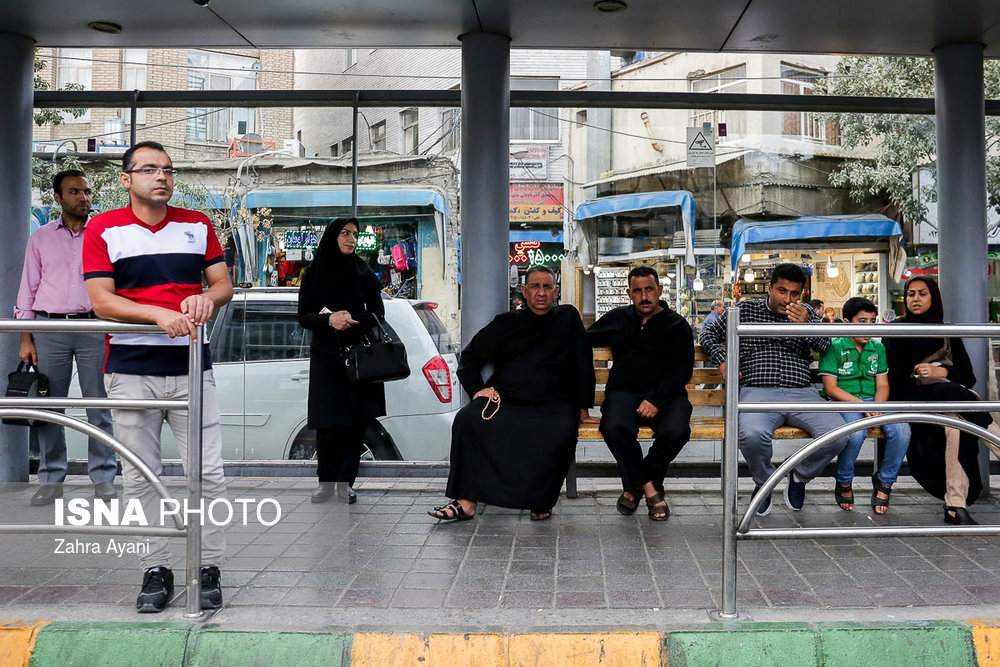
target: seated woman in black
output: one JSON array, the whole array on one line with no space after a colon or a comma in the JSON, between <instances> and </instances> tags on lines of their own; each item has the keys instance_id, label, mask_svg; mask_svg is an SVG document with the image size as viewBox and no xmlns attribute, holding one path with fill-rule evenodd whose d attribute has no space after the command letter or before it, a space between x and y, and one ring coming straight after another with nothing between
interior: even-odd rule
<instances>
[{"instance_id":1,"label":"seated woman in black","mask_svg":"<svg viewBox=\"0 0 1000 667\"><path fill-rule=\"evenodd\" d=\"M967 512L966 506L973 503L982 490L978 458L978 437L933 424L911 424L912 435L907 455L910 472L926 491L945 501L944 522L951 524L978 524ZM979 401L979 396L971 390L976 380L968 355L960 338L885 338L889 371L890 401ZM904 288L906 316L894 321L903 323L943 323L943 309L939 288L933 279L920 276L909 279ZM961 417L998 435L1000 431L987 412L962 412ZM999 457L1000 449L991 443L984 441Z\"/></svg>"}]
</instances>

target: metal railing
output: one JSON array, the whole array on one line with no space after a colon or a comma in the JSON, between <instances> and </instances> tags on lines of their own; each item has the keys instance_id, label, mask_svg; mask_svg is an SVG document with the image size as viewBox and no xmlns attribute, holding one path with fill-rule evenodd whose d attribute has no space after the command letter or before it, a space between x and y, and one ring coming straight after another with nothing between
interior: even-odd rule
<instances>
[{"instance_id":1,"label":"metal railing","mask_svg":"<svg viewBox=\"0 0 1000 667\"><path fill-rule=\"evenodd\" d=\"M740 337L811 337L824 336L903 337L967 337L990 338L1000 337L1000 325L990 324L740 324L739 308L731 307L727 310L725 389L726 395L722 477L723 525L722 609L714 615L721 619L736 619L737 546L738 540L795 538L894 537L960 535L1000 535L1000 525L984 525L953 527L938 526L832 527L770 529L749 527L755 513L777 484L800 462L833 441L855 431L892 423L926 423L942 425L972 434L1000 446L1000 438L980 427L962 419L933 412L986 412L1000 410L1000 402L981 401L947 402L866 402L864 411L890 413L847 423L812 440L783 462L765 482L739 521L737 509L739 418L742 413L784 412L845 412L845 404L838 402L739 403Z\"/></svg>"},{"instance_id":2,"label":"metal railing","mask_svg":"<svg viewBox=\"0 0 1000 667\"><path fill-rule=\"evenodd\" d=\"M197 335L189 343L188 386L188 400L85 398L14 398L0 397L0 418L12 417L45 421L76 430L105 444L135 468L152 486L162 500L174 500L154 471L121 442L83 420L49 411L64 408L94 408L188 410L187 490L189 506L199 507L202 495L202 429L203 349L199 341L203 340L203 326L197 326ZM206 618L200 606L202 525L200 521L188 521L186 527L177 513L173 513L174 527L144 526L131 526L19 524L0 524L0 534L27 533L32 534L61 533L171 537L186 537L186 578L187 594L185 617L194 620ZM119 323L100 320L32 320L0 319L0 333L125 333L166 334L156 325Z\"/></svg>"}]
</instances>

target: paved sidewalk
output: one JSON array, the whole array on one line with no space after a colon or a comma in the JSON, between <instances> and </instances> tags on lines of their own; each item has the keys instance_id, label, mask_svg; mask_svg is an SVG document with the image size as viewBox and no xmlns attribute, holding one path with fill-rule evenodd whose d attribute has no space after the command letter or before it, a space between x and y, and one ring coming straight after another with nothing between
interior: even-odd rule
<instances>
[{"instance_id":1,"label":"paved sidewalk","mask_svg":"<svg viewBox=\"0 0 1000 667\"><path fill-rule=\"evenodd\" d=\"M581 480L579 499L561 499L550 522L531 522L526 513L485 506L474 521L440 525L425 512L443 501L444 480L370 479L358 483L359 503L310 505L311 479L236 478L229 481L229 498L276 498L285 516L273 527L231 525L227 532L229 551L223 572L226 606L211 619L225 629L288 630L352 629L434 631L618 628L661 628L670 624L710 623L707 611L721 606L721 502L717 480L667 480L672 516L666 524L654 523L641 512L626 518L615 513L616 485L609 480ZM952 620L1000 616L1000 537L797 540L739 542L738 611L757 621ZM168 621L183 618L183 560L177 562L178 596L165 614L139 616L133 609L141 574L134 556L107 554L55 554L55 536L0 535L0 618L87 621ZM857 480L858 510L843 513L833 502L831 482L810 484L805 511L794 513L784 507L778 492L771 515L758 521L763 526L942 525L941 504L903 477L895 487L890 514L877 518L867 505L868 481ZM53 523L54 509L29 507L33 484L0 491L0 515L5 523ZM1000 506L987 499L970 508L980 523L1000 524ZM67 497L87 497L92 489L85 477L74 477L66 484ZM67 535L67 539L106 544L109 539ZM745 508L751 485L741 486L740 505ZM183 558L183 540L174 540L174 555ZM179 479L172 478L167 486L179 490Z\"/></svg>"}]
</instances>

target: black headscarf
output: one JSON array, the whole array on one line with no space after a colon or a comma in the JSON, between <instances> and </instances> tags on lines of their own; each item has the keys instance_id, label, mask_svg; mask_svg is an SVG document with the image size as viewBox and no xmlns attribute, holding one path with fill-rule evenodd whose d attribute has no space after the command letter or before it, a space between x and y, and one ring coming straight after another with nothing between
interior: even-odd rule
<instances>
[{"instance_id":1,"label":"black headscarf","mask_svg":"<svg viewBox=\"0 0 1000 667\"><path fill-rule=\"evenodd\" d=\"M942 298L938 284L934 279L926 276L919 275L910 278L905 284L904 289L904 306L906 313L905 318L907 322L914 323L944 323ZM909 308L909 304L906 296L912 284L919 281L924 283L927 286L931 300L930 308L924 313L918 315L911 312Z\"/></svg>"},{"instance_id":2,"label":"black headscarf","mask_svg":"<svg viewBox=\"0 0 1000 667\"><path fill-rule=\"evenodd\" d=\"M337 310L336 306L344 295L353 295L359 291L362 277L372 271L356 253L344 254L339 247L338 242L339 234L347 224L352 223L360 228L358 221L354 218L337 218L327 226L319 243L310 271L309 288L319 302L327 304L330 309Z\"/></svg>"}]
</instances>

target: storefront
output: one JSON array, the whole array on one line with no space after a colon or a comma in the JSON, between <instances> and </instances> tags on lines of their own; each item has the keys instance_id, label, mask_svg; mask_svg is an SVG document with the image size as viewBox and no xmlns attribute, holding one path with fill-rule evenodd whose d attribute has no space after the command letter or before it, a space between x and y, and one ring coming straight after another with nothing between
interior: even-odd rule
<instances>
[{"instance_id":1,"label":"storefront","mask_svg":"<svg viewBox=\"0 0 1000 667\"><path fill-rule=\"evenodd\" d=\"M902 247L902 229L898 222L881 215L853 215L849 216L811 216L788 220L760 221L740 220L733 227L730 264L734 286L733 295L737 298L756 298L766 294L771 269L778 264L788 262L801 265L808 276L802 300L820 299L835 319L841 317L843 304L851 297L858 296L868 298L876 304L884 317L891 318L890 285L901 278L906 262L906 254Z\"/></svg>"},{"instance_id":2,"label":"storefront","mask_svg":"<svg viewBox=\"0 0 1000 667\"><path fill-rule=\"evenodd\" d=\"M555 284L559 287L562 283L562 261L566 256L561 232L553 233L549 231L509 231L510 248L508 257L509 277L509 300L511 310L517 309L523 302L521 290L528 268L537 265L548 266L555 274Z\"/></svg>"}]
</instances>

